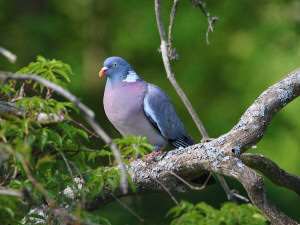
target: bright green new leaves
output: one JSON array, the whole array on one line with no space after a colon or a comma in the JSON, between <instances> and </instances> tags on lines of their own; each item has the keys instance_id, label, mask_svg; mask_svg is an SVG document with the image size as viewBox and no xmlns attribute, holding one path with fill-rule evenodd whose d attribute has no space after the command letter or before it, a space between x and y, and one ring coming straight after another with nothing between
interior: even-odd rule
<instances>
[{"instance_id":1,"label":"bright green new leaves","mask_svg":"<svg viewBox=\"0 0 300 225\"><path fill-rule=\"evenodd\" d=\"M78 112L77 108L73 103L69 102L60 102L54 99L52 99L46 100L39 96L34 96L30 98L29 97L25 97L17 101L15 105L21 109L24 109L31 113L34 117L36 115L33 113L37 113L44 112L48 114L50 113L55 114L59 114L59 112L63 112L64 114L68 114L68 110L73 109Z\"/></svg>"},{"instance_id":2,"label":"bright green new leaves","mask_svg":"<svg viewBox=\"0 0 300 225\"><path fill-rule=\"evenodd\" d=\"M13 88L14 82L11 80L7 81L5 84L1 84L0 87L0 100L7 98L9 95L17 93L15 92L17 91Z\"/></svg>"},{"instance_id":3,"label":"bright green new leaves","mask_svg":"<svg viewBox=\"0 0 300 225\"><path fill-rule=\"evenodd\" d=\"M53 60L45 59L45 58L41 56L37 56L37 62L33 62L28 65L28 66L23 68L16 73L22 74L20 73L34 74L38 75L43 78L50 81L55 83L65 88L67 88L67 82L71 82L69 76L72 75L72 71L69 65L62 62L54 59ZM39 86L40 88L40 92L42 93L44 89L43 85L37 82L34 82L33 86L33 90L34 89Z\"/></svg>"},{"instance_id":4,"label":"bright green new leaves","mask_svg":"<svg viewBox=\"0 0 300 225\"><path fill-rule=\"evenodd\" d=\"M171 223L171 225L224 225L239 224L258 225L262 225L267 224L267 219L263 216L260 213L252 204L247 204L237 205L231 202L228 202L223 205L220 210L215 209L204 202L201 202L195 205L185 201L181 201L179 206L175 206L168 212L166 216L173 215L174 219Z\"/></svg>"},{"instance_id":5,"label":"bright green new leaves","mask_svg":"<svg viewBox=\"0 0 300 225\"><path fill-rule=\"evenodd\" d=\"M124 157L129 156L133 158L134 159L139 156L143 157L145 160L145 155L150 152L154 151L154 147L152 145L148 144L147 139L146 137L138 136L139 137L131 136L129 137L124 137L121 139L114 139L114 143L117 145L121 152L121 153Z\"/></svg>"}]
</instances>

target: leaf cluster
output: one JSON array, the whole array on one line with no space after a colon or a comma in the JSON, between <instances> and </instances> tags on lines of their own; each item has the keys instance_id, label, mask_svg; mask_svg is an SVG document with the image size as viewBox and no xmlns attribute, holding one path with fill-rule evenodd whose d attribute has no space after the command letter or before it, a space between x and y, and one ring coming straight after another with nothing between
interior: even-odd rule
<instances>
[{"instance_id":1,"label":"leaf cluster","mask_svg":"<svg viewBox=\"0 0 300 225\"><path fill-rule=\"evenodd\" d=\"M37 61L35 62L31 62L28 66L23 68L16 73L23 74L21 73L32 74L37 74L41 77L52 82L57 84L62 87L67 88L70 81L70 76L73 74L70 66L69 65L57 60L53 59L52 60L46 59L42 56L37 56ZM44 89L44 85L41 84L37 82L33 82L33 88L34 90L39 87L41 93L42 93ZM27 83L32 84L32 80Z\"/></svg>"},{"instance_id":2,"label":"leaf cluster","mask_svg":"<svg viewBox=\"0 0 300 225\"><path fill-rule=\"evenodd\" d=\"M171 225L220 225L243 224L255 225L259 225L268 224L267 219L251 204L246 204L238 205L231 202L227 202L218 210L210 206L204 202L201 202L195 205L192 204L186 201L181 201L179 206L176 206L169 210L166 216L170 216L172 215L174 219L171 223Z\"/></svg>"},{"instance_id":3,"label":"leaf cluster","mask_svg":"<svg viewBox=\"0 0 300 225\"><path fill-rule=\"evenodd\" d=\"M0 86L0 98L13 105L18 109L25 113L21 116L13 116L0 118L0 187L9 188L26 194L22 200L16 197L0 195L0 224L19 223L22 219L25 224L30 224L34 222L45 221L43 216L30 212L30 209L44 204L49 205L48 198L58 206L62 205L79 206L71 212L80 221L90 221L105 224L110 224L105 218L94 216L83 210L77 200L85 196L88 200L99 194L105 199L103 189L106 183L113 192L120 184L120 170L108 167L116 165L112 153L108 150L107 146L102 149L88 149L91 138L85 130L77 127L70 122L70 116L73 112L78 111L75 105L69 102L63 102L54 98L51 90L36 82L28 81L19 83L11 80ZM60 61L46 59L39 55L36 60L16 73L35 74L66 88L72 74L70 66ZM50 117L52 114L66 116L63 122L44 125L36 121L36 116L43 113ZM133 138L129 140L125 139L116 140L124 150ZM134 143L138 146L147 146L145 139L138 137ZM129 175L127 179L132 189L136 189ZM69 196L63 192L68 189L72 190ZM135 151L127 149L123 156ZM81 182L75 182L80 176L85 179ZM53 218L57 221L62 218ZM8 200L9 204L3 204ZM75 192L73 188L75 184Z\"/></svg>"}]
</instances>

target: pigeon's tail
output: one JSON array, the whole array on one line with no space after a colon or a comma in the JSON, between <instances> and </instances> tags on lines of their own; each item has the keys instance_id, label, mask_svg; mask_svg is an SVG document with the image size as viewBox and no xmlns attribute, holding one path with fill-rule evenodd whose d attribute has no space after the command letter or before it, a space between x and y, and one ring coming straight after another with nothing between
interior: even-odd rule
<instances>
[{"instance_id":1,"label":"pigeon's tail","mask_svg":"<svg viewBox=\"0 0 300 225\"><path fill-rule=\"evenodd\" d=\"M171 143L173 143L171 144L177 148L181 147L185 147L183 148L190 146L190 145L194 145L194 143L190 136L186 136L180 135L182 136L178 136L175 140L170 140Z\"/></svg>"}]
</instances>

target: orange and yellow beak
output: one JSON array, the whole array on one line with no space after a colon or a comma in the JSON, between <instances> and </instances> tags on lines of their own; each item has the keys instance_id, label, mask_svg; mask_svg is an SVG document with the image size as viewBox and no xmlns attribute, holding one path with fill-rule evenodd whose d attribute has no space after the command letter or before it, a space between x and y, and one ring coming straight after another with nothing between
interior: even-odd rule
<instances>
[{"instance_id":1,"label":"orange and yellow beak","mask_svg":"<svg viewBox=\"0 0 300 225\"><path fill-rule=\"evenodd\" d=\"M101 77L110 69L108 67L104 67L100 70L99 75Z\"/></svg>"}]
</instances>

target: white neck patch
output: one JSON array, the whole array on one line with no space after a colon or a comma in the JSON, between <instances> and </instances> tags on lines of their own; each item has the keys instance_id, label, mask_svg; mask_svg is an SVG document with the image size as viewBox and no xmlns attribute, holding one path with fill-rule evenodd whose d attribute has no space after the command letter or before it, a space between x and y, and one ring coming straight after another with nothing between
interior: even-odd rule
<instances>
[{"instance_id":1,"label":"white neck patch","mask_svg":"<svg viewBox=\"0 0 300 225\"><path fill-rule=\"evenodd\" d=\"M129 71L129 72L126 77L127 78L122 81L130 83L131 82L137 82L135 81L139 79L139 76L134 72L136 71L130 70Z\"/></svg>"}]
</instances>

